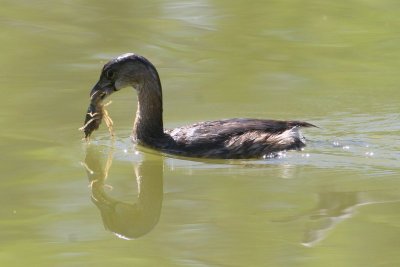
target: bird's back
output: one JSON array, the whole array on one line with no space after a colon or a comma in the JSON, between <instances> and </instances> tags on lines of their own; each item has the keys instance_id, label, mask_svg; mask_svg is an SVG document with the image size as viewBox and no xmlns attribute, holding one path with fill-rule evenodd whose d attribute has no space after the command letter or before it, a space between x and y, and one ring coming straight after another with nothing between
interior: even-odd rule
<instances>
[{"instance_id":1,"label":"bird's back","mask_svg":"<svg viewBox=\"0 0 400 267\"><path fill-rule=\"evenodd\" d=\"M295 149L299 149L305 146L305 141L300 132L300 127L312 127L313 125L306 122L296 121L284 121L238 118L240 119L232 119L202 122L166 131L169 140L168 145L163 147L165 152L184 156L194 157L217 158L258 158L279 151Z\"/></svg>"}]
</instances>

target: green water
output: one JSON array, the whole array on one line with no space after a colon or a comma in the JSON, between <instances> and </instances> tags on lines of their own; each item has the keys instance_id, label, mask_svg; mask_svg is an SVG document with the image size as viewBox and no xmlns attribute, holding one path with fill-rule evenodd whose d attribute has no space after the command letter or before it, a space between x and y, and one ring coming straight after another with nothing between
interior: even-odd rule
<instances>
[{"instance_id":1,"label":"green water","mask_svg":"<svg viewBox=\"0 0 400 267\"><path fill-rule=\"evenodd\" d=\"M1 1L0 18L0 81L2 85L0 148L1 152L0 266L400 266L400 221L400 125L399 121L400 49L400 4L396 1L216 1L210 0L176 1L6 1ZM90 145L82 141L82 133L76 129L82 125L89 99L88 95L105 61L124 52L134 52L148 57L159 69L164 91L164 116L166 128L205 120L235 117L245 117L307 120L321 128L305 130L309 145L304 151L287 153L276 159L244 161L195 161L171 158L132 145L129 138L136 107L135 92L127 88L114 95L109 110L115 123L116 139L113 144L104 125L96 132Z\"/></svg>"}]
</instances>

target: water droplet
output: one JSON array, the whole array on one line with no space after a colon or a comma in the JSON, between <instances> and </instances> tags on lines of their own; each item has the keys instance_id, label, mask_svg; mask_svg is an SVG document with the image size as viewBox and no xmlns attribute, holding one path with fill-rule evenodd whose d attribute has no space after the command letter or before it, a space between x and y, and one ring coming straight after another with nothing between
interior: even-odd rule
<instances>
[{"instance_id":1,"label":"water droplet","mask_svg":"<svg viewBox=\"0 0 400 267\"><path fill-rule=\"evenodd\" d=\"M332 143L334 147L339 147L340 145L341 144L337 141L335 141Z\"/></svg>"},{"instance_id":2,"label":"water droplet","mask_svg":"<svg viewBox=\"0 0 400 267\"><path fill-rule=\"evenodd\" d=\"M278 152L276 155L277 158L279 159L286 158L286 153L284 152Z\"/></svg>"}]
</instances>

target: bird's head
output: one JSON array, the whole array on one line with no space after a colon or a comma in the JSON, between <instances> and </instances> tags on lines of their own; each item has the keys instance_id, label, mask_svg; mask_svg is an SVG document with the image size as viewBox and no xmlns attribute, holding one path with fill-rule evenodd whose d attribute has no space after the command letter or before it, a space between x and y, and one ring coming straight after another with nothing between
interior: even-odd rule
<instances>
[{"instance_id":1,"label":"bird's head","mask_svg":"<svg viewBox=\"0 0 400 267\"><path fill-rule=\"evenodd\" d=\"M113 59L104 65L99 80L90 92L90 97L92 102L101 101L113 93L125 87L131 86L137 90L142 90L147 81L159 81L158 73L152 63L143 57L132 53L127 53Z\"/></svg>"},{"instance_id":2,"label":"bird's head","mask_svg":"<svg viewBox=\"0 0 400 267\"><path fill-rule=\"evenodd\" d=\"M127 53L113 59L106 63L102 69L99 80L92 89L90 93L90 103L86 115L84 125L81 129L85 132L85 138L88 138L94 130L98 129L101 122L104 116L103 104L103 100L115 92L120 90L126 87L131 86L136 89L139 93L148 93L153 92L161 98L161 86L158 74L153 64L144 57L131 53Z\"/></svg>"}]
</instances>

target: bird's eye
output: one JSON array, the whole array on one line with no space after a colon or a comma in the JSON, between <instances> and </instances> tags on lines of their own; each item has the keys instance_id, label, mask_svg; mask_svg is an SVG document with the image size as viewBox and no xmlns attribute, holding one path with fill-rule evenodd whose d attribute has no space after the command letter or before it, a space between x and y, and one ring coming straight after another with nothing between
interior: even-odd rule
<instances>
[{"instance_id":1,"label":"bird's eye","mask_svg":"<svg viewBox=\"0 0 400 267\"><path fill-rule=\"evenodd\" d=\"M106 73L106 77L109 79L113 79L115 75L115 72L114 71L110 69L111 70L107 70Z\"/></svg>"}]
</instances>

